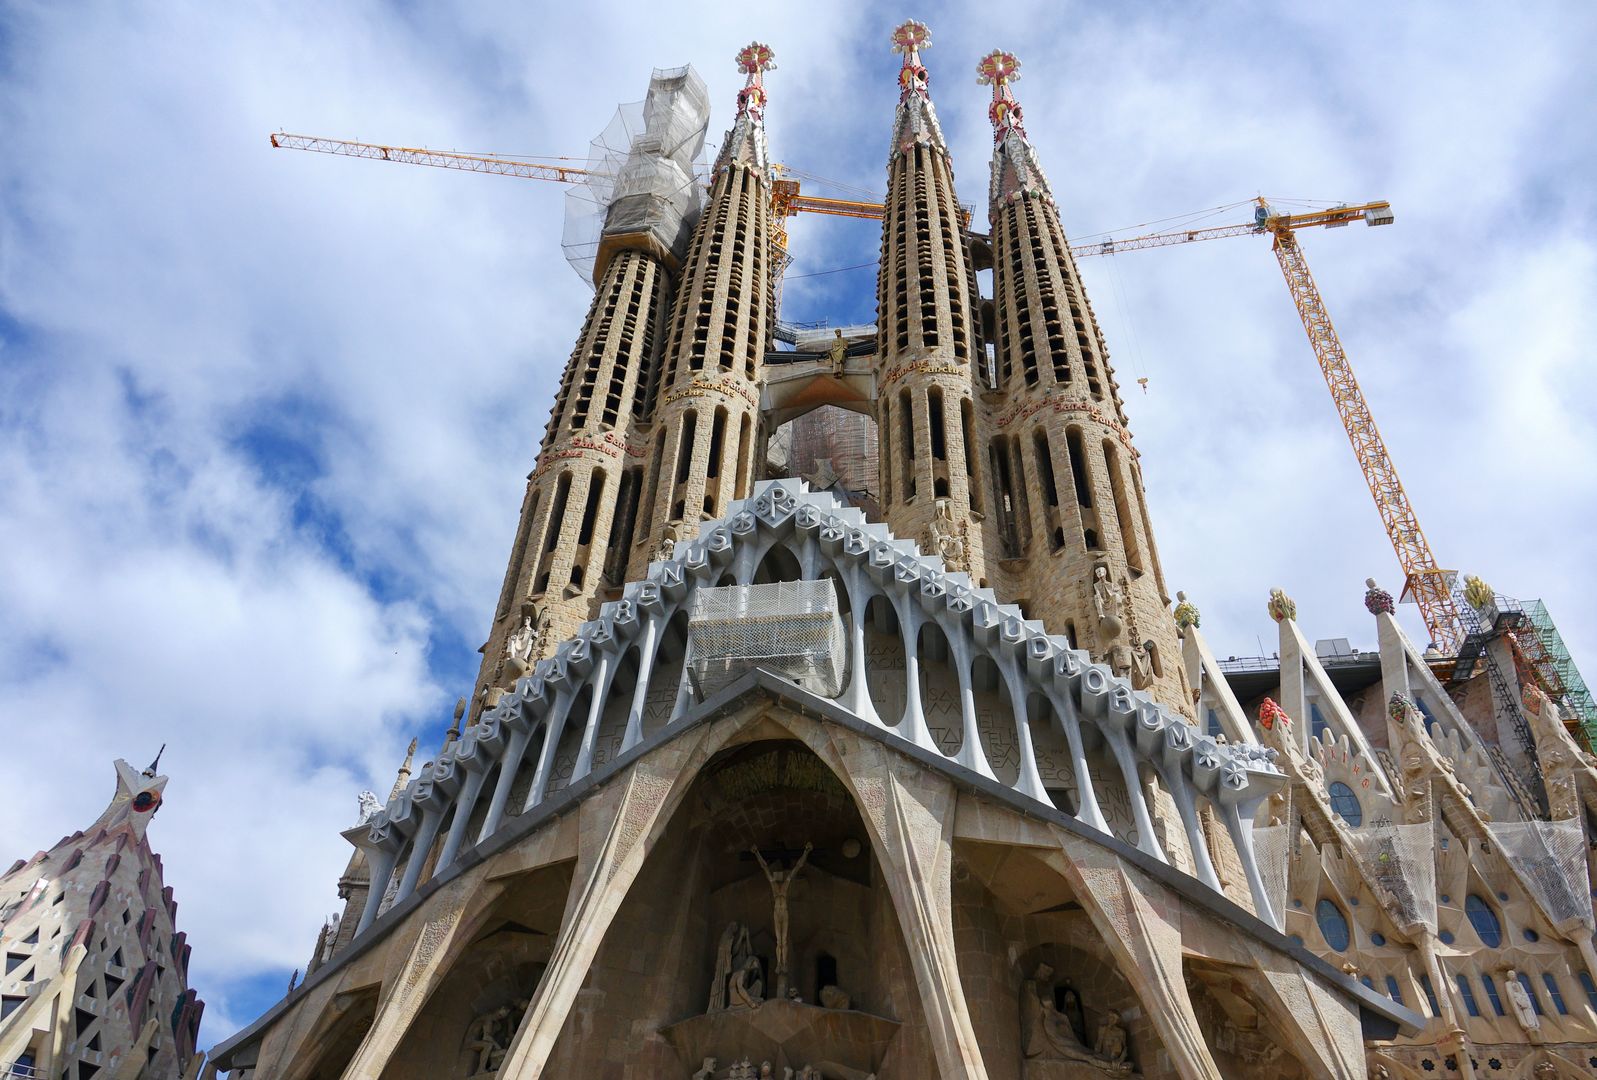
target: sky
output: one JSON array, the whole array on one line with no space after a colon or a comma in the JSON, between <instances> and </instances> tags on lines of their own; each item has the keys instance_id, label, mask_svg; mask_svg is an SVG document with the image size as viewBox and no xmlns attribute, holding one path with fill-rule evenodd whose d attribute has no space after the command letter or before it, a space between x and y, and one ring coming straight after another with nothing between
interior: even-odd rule
<instances>
[{"instance_id":1,"label":"sky","mask_svg":"<svg viewBox=\"0 0 1597 1080\"><path fill-rule=\"evenodd\" d=\"M982 228L991 137L974 63L995 46L1021 56L1018 96L1069 234L1077 240L1251 199L1393 202L1396 224L1305 233L1300 241L1438 559L1516 597L1545 599L1577 660L1597 677L1596 472L1597 211L1593 8L1555 2L1530 19L1499 3L1291 5L1251 3L766 4L257 3L67 4L12 0L0 6L0 717L0 860L24 857L91 821L114 791L113 759L145 763L166 743L167 803L150 830L194 951L190 978L208 1004L201 1045L217 1043L278 999L332 912L359 790L387 791L409 738L437 747L457 696L469 693L548 408L591 292L563 261L561 186L270 149L273 129L467 152L580 156L620 103L642 98L651 68L693 63L711 89L713 146L732 117L736 49L755 38L776 49L766 117L775 159L867 192L883 191L898 62L886 37L905 16L931 25L927 64L960 189ZM1296 597L1304 634L1373 646L1374 626L1360 604L1367 575L1397 593L1401 576L1266 240L1244 237L1084 261L1082 269L1126 397L1166 577L1203 609L1203 630L1220 657L1275 651L1265 600L1274 585ZM785 319L872 322L874 268L879 237L874 223L809 217L794 222ZM1204 222L1247 221L1245 206Z\"/></svg>"}]
</instances>

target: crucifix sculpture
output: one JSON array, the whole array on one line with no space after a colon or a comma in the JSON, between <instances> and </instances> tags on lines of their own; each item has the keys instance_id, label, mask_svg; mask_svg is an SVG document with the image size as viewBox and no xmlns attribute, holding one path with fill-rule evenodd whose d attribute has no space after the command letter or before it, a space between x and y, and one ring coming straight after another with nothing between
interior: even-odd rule
<instances>
[{"instance_id":1,"label":"crucifix sculpture","mask_svg":"<svg viewBox=\"0 0 1597 1080\"><path fill-rule=\"evenodd\" d=\"M750 848L771 886L773 894L773 933L776 951L775 963L776 999L786 998L788 989L789 967L789 891L793 882L804 867L814 844L807 842L792 869L772 869L757 847Z\"/></svg>"}]
</instances>

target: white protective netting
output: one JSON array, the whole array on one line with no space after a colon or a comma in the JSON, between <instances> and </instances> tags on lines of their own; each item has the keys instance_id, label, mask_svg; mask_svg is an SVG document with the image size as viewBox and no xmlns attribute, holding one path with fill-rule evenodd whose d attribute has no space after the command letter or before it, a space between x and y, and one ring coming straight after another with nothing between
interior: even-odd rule
<instances>
[{"instance_id":1,"label":"white protective netting","mask_svg":"<svg viewBox=\"0 0 1597 1080\"><path fill-rule=\"evenodd\" d=\"M1556 927L1575 919L1589 930L1595 929L1584 832L1578 819L1559 821L1489 822L1488 827L1493 841Z\"/></svg>"},{"instance_id":2,"label":"white protective netting","mask_svg":"<svg viewBox=\"0 0 1597 1080\"><path fill-rule=\"evenodd\" d=\"M846 641L832 581L799 581L705 589L695 594L690 611L688 661L701 701L755 668L764 668L829 698L840 692L844 674Z\"/></svg>"},{"instance_id":3,"label":"white protective netting","mask_svg":"<svg viewBox=\"0 0 1597 1080\"><path fill-rule=\"evenodd\" d=\"M562 245L568 262L590 286L603 235L651 233L663 250L680 250L702 205L702 187L697 175L709 120L709 97L704 83L692 66L654 71L646 101L621 105L608 125L591 142L587 167L592 173L584 183L574 185L567 193Z\"/></svg>"},{"instance_id":4,"label":"white protective netting","mask_svg":"<svg viewBox=\"0 0 1597 1080\"><path fill-rule=\"evenodd\" d=\"M1252 835L1254 854L1265 889L1265 894L1271 908L1276 929L1284 931L1291 839L1291 828L1285 824L1253 828Z\"/></svg>"},{"instance_id":5,"label":"white protective netting","mask_svg":"<svg viewBox=\"0 0 1597 1080\"><path fill-rule=\"evenodd\" d=\"M1404 928L1421 925L1434 934L1438 928L1435 859L1436 844L1433 825L1429 822L1410 825L1370 826L1353 834L1356 848L1366 876L1378 895L1383 895L1389 904L1394 922Z\"/></svg>"}]
</instances>

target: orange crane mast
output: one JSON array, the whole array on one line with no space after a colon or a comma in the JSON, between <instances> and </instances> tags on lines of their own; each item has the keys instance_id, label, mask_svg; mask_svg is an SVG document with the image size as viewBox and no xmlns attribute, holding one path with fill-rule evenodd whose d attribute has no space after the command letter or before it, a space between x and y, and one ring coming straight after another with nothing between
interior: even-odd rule
<instances>
[{"instance_id":1,"label":"orange crane mast","mask_svg":"<svg viewBox=\"0 0 1597 1080\"><path fill-rule=\"evenodd\" d=\"M1391 224L1394 218L1389 202L1379 201L1296 214L1276 214L1264 198L1258 198L1253 222L1196 229L1183 229L1071 246L1076 257L1104 255L1242 235L1267 235L1273 237L1273 249L1358 462L1405 577L1404 597L1415 602L1437 648L1450 655L1456 655L1467 633L1452 591L1457 572L1441 569L1426 538L1294 234L1310 227L1342 227L1360 219L1370 226Z\"/></svg>"}]
</instances>

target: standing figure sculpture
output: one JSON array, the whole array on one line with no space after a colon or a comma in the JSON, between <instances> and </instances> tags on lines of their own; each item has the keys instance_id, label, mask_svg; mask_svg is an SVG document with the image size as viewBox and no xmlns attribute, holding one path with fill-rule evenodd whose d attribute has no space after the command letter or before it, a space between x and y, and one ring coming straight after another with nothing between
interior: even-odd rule
<instances>
[{"instance_id":1,"label":"standing figure sculpture","mask_svg":"<svg viewBox=\"0 0 1597 1080\"><path fill-rule=\"evenodd\" d=\"M789 891L795 879L804 867L814 844L806 842L802 854L790 870L773 870L756 847L750 849L771 886L773 894L773 935L775 939L775 997L781 998L786 996L789 971Z\"/></svg>"}]
</instances>

